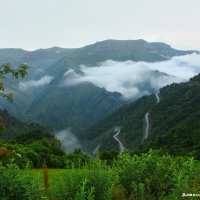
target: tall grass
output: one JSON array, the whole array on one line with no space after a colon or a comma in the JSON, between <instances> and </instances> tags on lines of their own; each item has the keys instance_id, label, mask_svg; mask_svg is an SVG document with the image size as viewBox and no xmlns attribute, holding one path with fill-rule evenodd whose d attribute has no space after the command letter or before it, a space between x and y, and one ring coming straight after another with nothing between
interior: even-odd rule
<instances>
[{"instance_id":1,"label":"tall grass","mask_svg":"<svg viewBox=\"0 0 200 200\"><path fill-rule=\"evenodd\" d=\"M97 159L92 160L88 163L78 169L77 168L67 169L49 169L45 165L43 170L32 170L28 169L21 171L16 165L12 164L0 167L0 199L19 200L33 199L62 200L143 200L150 199L163 200L180 199L183 193L192 193L196 194L200 193L200 179L199 175L200 169L200 162L188 157L173 157L169 155L160 155L160 151L151 151L140 156L135 155L132 157L126 152L119 155L118 159L113 163L113 167L106 166L105 163Z\"/></svg>"},{"instance_id":2,"label":"tall grass","mask_svg":"<svg viewBox=\"0 0 200 200\"><path fill-rule=\"evenodd\" d=\"M141 155L140 157L136 155L133 157L126 153L120 156L113 170L117 172L118 176L118 184L122 186L125 190L126 198L137 199L161 199L171 195L181 197L183 192L193 193L198 192L194 187L194 181L196 177L198 177L199 162L196 162L191 158L178 157L176 158L169 155L160 155L160 151L152 151L152 149L149 153Z\"/></svg>"},{"instance_id":3,"label":"tall grass","mask_svg":"<svg viewBox=\"0 0 200 200\"><path fill-rule=\"evenodd\" d=\"M0 166L0 199L3 200L41 200L42 196L41 188L39 186L39 182L35 179L31 178L31 176L25 169L25 173L21 173L21 172L17 165L13 164L9 164L5 166Z\"/></svg>"}]
</instances>

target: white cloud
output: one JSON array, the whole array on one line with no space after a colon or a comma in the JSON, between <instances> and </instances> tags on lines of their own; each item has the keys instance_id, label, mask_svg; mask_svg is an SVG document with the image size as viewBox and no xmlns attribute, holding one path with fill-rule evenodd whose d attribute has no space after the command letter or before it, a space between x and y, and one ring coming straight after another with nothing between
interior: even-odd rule
<instances>
[{"instance_id":1,"label":"white cloud","mask_svg":"<svg viewBox=\"0 0 200 200\"><path fill-rule=\"evenodd\" d=\"M152 89L158 90L162 87L168 84L175 82L183 82L188 80L192 77L200 72L200 54L192 54L190 55L175 57L170 60L166 61L150 63L144 62L138 62L130 61L120 62L109 60L99 64L99 65L94 67L80 66L80 70L81 70L83 74L78 74L72 69L68 70L64 75L64 79L63 84L69 87L78 85L86 82L90 82L99 87L104 88L108 91L115 92L113 91L119 92L126 98L133 98L141 96L150 92L147 89Z\"/></svg>"},{"instance_id":2,"label":"white cloud","mask_svg":"<svg viewBox=\"0 0 200 200\"><path fill-rule=\"evenodd\" d=\"M60 132L57 132L55 136L59 139L63 148L67 151L72 151L76 148L80 148L80 145L77 139L72 133L70 129L71 128L67 128L67 129L59 131Z\"/></svg>"},{"instance_id":3,"label":"white cloud","mask_svg":"<svg viewBox=\"0 0 200 200\"><path fill-rule=\"evenodd\" d=\"M32 80L24 82L20 82L19 85L18 89L19 88L21 90L26 90L33 87L39 87L49 84L54 78L54 77L46 75L47 76L43 76L41 79L37 80Z\"/></svg>"}]
</instances>

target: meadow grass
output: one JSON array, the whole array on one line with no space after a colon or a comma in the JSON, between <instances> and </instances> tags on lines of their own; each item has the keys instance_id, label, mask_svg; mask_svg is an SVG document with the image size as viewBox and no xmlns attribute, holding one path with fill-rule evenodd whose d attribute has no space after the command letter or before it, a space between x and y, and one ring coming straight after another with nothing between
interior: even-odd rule
<instances>
[{"instance_id":1,"label":"meadow grass","mask_svg":"<svg viewBox=\"0 0 200 200\"><path fill-rule=\"evenodd\" d=\"M42 196L47 199L59 200L70 199L76 200L93 199L101 200L105 199L107 200L111 199L112 195L112 188L114 181L114 175L112 170L108 169L107 170L103 169L48 169L48 187L45 187L44 174L44 169L28 169L26 170L22 170L21 173L27 175L32 178L34 182L37 182L39 186L42 190L43 195Z\"/></svg>"},{"instance_id":2,"label":"meadow grass","mask_svg":"<svg viewBox=\"0 0 200 200\"><path fill-rule=\"evenodd\" d=\"M112 167L106 166L100 162L102 161L92 163L89 166L81 168L63 169L48 169L44 167L43 169L33 169L27 168L23 170L19 170L13 166L0 168L2 175L0 178L0 183L4 183L7 182L13 189L9 191L16 192L16 187L18 191L17 195L20 196L22 190L27 193L27 198L22 198L29 200L34 199L30 195L38 192L37 199L58 200L137 200L150 199L154 200L180 199L183 193L200 194L200 180L199 176L200 170L200 162L188 157L173 157L169 155L160 155L160 151L151 151L140 156L135 155L134 158L127 153L120 154ZM15 171L15 179L11 182L9 177L14 173ZM17 181L21 189L15 185ZM8 188L3 188L3 192L7 191ZM22 200L19 198L14 198L14 200ZM28 182L28 188L24 187ZM18 170L20 175L18 176Z\"/></svg>"}]
</instances>

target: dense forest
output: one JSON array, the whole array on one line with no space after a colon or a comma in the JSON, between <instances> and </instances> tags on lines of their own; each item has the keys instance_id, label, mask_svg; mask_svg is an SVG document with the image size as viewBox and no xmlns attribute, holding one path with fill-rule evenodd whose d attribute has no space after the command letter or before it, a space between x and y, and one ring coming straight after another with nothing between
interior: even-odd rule
<instances>
[{"instance_id":1,"label":"dense forest","mask_svg":"<svg viewBox=\"0 0 200 200\"><path fill-rule=\"evenodd\" d=\"M176 155L188 155L193 156L198 159L200 159L199 155L200 151L200 134L200 121L199 123L200 115L200 74L190 79L188 83L174 84L165 87L160 90L160 96L161 100L159 104L153 107L151 111L151 120L152 122L151 127L150 136L139 148L140 150L144 149L155 148L157 149L161 148L165 151L171 154Z\"/></svg>"}]
</instances>

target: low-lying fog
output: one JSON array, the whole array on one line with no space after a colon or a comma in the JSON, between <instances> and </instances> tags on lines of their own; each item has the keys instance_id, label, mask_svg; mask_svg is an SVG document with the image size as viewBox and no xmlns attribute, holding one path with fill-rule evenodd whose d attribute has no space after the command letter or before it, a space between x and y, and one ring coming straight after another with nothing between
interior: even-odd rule
<instances>
[{"instance_id":1,"label":"low-lying fog","mask_svg":"<svg viewBox=\"0 0 200 200\"><path fill-rule=\"evenodd\" d=\"M61 144L65 151L72 151L76 148L80 148L80 145L77 139L72 133L70 129L71 128L66 128L68 129L62 130L60 131L55 133L56 138L58 138L60 140Z\"/></svg>"},{"instance_id":2,"label":"low-lying fog","mask_svg":"<svg viewBox=\"0 0 200 200\"><path fill-rule=\"evenodd\" d=\"M141 96L149 93L145 88L141 89L141 85L148 84L152 88L156 90L168 84L176 82L177 83L187 81L192 77L200 72L200 54L192 54L190 55L175 57L171 59L166 61L149 63L147 62L138 62L130 61L120 62L109 60L101 63L97 66L92 67L88 67L83 65L80 66L80 70L82 71L83 75L77 74L71 69L67 71L64 75L64 79L62 84L69 87L74 86L81 84L85 82L90 82L99 87L104 88L109 91L113 92L114 91L121 93L124 97L130 99L136 96Z\"/></svg>"}]
</instances>

